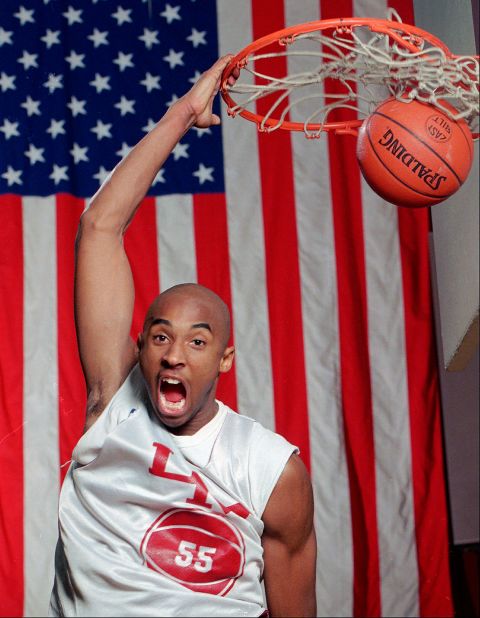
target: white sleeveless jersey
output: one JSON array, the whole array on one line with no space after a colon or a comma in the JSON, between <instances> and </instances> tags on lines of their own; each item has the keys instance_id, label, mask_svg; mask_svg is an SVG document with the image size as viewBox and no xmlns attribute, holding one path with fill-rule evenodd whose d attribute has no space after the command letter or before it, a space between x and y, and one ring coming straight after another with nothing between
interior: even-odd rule
<instances>
[{"instance_id":1,"label":"white sleeveless jersey","mask_svg":"<svg viewBox=\"0 0 480 618\"><path fill-rule=\"evenodd\" d=\"M73 453L72 462L61 491L59 507L59 537L55 559L56 573L49 614L58 616L260 616L265 609L261 585L263 558L261 539L263 528L261 517L269 497L290 456L296 449L280 436L264 428L252 419L238 415L218 401L223 422L213 435L210 455L200 467L187 459L188 450L165 429L152 410L141 372L136 366L98 420L80 439Z\"/></svg>"}]
</instances>

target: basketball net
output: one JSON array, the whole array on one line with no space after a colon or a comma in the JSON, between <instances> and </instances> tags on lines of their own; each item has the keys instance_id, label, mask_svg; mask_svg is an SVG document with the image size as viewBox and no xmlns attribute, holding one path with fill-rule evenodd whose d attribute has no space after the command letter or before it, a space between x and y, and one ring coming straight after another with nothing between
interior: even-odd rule
<instances>
[{"instance_id":1,"label":"basketball net","mask_svg":"<svg viewBox=\"0 0 480 618\"><path fill-rule=\"evenodd\" d=\"M312 22L288 28L258 40L236 55L226 68L222 81L222 95L228 106L228 113L233 116L238 114L257 123L259 131L270 132L280 128L304 132L308 138L318 138L323 131L333 130L338 133L356 133L356 129L380 102L391 96L408 103L414 100L434 105L453 120L465 119L475 137L478 138L479 90L479 59L475 56L454 56L440 40L429 33L402 22L397 13L391 8L388 14L389 20L350 18ZM279 57L287 58L288 75L270 75L276 69L272 60ZM335 92L325 93L322 85L328 78L337 81ZM355 119L343 120L338 113L340 109L355 110ZM233 87L228 84L228 77L236 67L240 69L240 75ZM263 114L256 112L256 103L262 99L266 100L262 106Z\"/></svg>"}]
</instances>

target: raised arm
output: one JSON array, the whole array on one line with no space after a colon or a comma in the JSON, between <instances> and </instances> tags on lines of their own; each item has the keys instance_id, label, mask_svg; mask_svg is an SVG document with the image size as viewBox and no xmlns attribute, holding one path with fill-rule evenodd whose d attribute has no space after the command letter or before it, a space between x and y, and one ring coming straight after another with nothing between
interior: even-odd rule
<instances>
[{"instance_id":1,"label":"raised arm","mask_svg":"<svg viewBox=\"0 0 480 618\"><path fill-rule=\"evenodd\" d=\"M303 463L297 455L292 455L283 472L268 502L262 518L265 526L262 541L264 552L264 581L268 607L271 617L316 617L315 577L316 565L316 542L313 524L313 497L310 479Z\"/></svg>"},{"instance_id":2,"label":"raised arm","mask_svg":"<svg viewBox=\"0 0 480 618\"><path fill-rule=\"evenodd\" d=\"M134 290L132 274L123 244L123 237L128 226L157 173L172 150L187 130L193 126L204 128L220 123L219 117L212 113L212 103L219 86L221 74L230 57L223 57L203 74L189 92L172 106L149 134L145 136L119 165L93 198L88 208L81 217L76 242L75 295L75 317L80 357L87 387L87 427L93 423L123 381L136 360L136 346L130 336L134 302Z\"/></svg>"}]
</instances>

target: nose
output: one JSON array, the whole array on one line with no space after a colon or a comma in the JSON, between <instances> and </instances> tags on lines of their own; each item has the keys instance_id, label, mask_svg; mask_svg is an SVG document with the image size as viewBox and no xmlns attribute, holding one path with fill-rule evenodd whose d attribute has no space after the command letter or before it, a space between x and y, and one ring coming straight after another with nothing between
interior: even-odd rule
<instances>
[{"instance_id":1,"label":"nose","mask_svg":"<svg viewBox=\"0 0 480 618\"><path fill-rule=\"evenodd\" d=\"M183 346L181 341L177 340L171 343L166 350L162 358L162 366L167 367L176 367L185 365L185 359Z\"/></svg>"}]
</instances>

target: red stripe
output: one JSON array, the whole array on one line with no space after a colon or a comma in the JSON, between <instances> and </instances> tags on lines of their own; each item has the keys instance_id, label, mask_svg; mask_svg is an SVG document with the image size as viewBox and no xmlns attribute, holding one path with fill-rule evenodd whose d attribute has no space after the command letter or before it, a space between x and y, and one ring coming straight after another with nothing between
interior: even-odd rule
<instances>
[{"instance_id":1,"label":"red stripe","mask_svg":"<svg viewBox=\"0 0 480 618\"><path fill-rule=\"evenodd\" d=\"M127 231L125 238L125 247L132 270L135 288L135 302L131 332L132 337L136 340L138 333L142 331L145 314L152 301L159 293L158 253L157 248L155 202L155 198L149 197L144 199L132 222Z\"/></svg>"},{"instance_id":2,"label":"red stripe","mask_svg":"<svg viewBox=\"0 0 480 618\"><path fill-rule=\"evenodd\" d=\"M448 559L448 530L441 434L440 407L436 352L433 328L433 316L431 295L428 244L429 210L415 211L399 208L399 229L402 265L408 386L410 417L415 528L419 574L419 596L420 616L437 617L453 616Z\"/></svg>"},{"instance_id":3,"label":"red stripe","mask_svg":"<svg viewBox=\"0 0 480 618\"><path fill-rule=\"evenodd\" d=\"M411 25L415 25L413 2L412 0L387 0L388 7L396 10L401 18L402 22Z\"/></svg>"},{"instance_id":4,"label":"red stripe","mask_svg":"<svg viewBox=\"0 0 480 618\"><path fill-rule=\"evenodd\" d=\"M310 470L310 455L307 394L305 368L299 262L292 157L290 133L283 131L278 131L268 135L260 133L258 137L264 230L269 320L276 430L293 443L299 446L304 463ZM272 0L252 0L252 17L253 35L255 39L272 31L285 27L283 4ZM269 64L273 74L286 72L286 58L276 58ZM265 101L259 101L257 110L261 113L266 113Z\"/></svg>"},{"instance_id":5,"label":"red stripe","mask_svg":"<svg viewBox=\"0 0 480 618\"><path fill-rule=\"evenodd\" d=\"M85 205L84 200L75 198L69 195L62 194L57 196L57 272L58 352L59 406L59 442L60 470L62 483L67 471L73 448L81 435L85 421L86 399L85 384L79 358L74 321L73 291L74 287L74 245L79 219Z\"/></svg>"},{"instance_id":6,"label":"red stripe","mask_svg":"<svg viewBox=\"0 0 480 618\"><path fill-rule=\"evenodd\" d=\"M193 196L194 227L198 284L202 284L216 292L226 302L232 314L232 305L229 261L228 235L226 203L224 194L201 194ZM235 370L221 376L217 391L218 398L235 410L237 409L236 382ZM232 337L233 335L233 313L232 315Z\"/></svg>"},{"instance_id":7,"label":"red stripe","mask_svg":"<svg viewBox=\"0 0 480 618\"><path fill-rule=\"evenodd\" d=\"M399 230L401 253L405 315L405 327L412 455L412 467L416 539L419 574L419 603L421 616L453 616L448 556L448 529L442 449L439 389L435 341L433 327L434 320L431 295L428 238L430 223L430 209L415 211L399 208ZM415 24L412 0L389 0L388 5L399 13L404 23Z\"/></svg>"},{"instance_id":8,"label":"red stripe","mask_svg":"<svg viewBox=\"0 0 480 618\"><path fill-rule=\"evenodd\" d=\"M342 396L346 454L349 478L352 522L354 587L353 616L381 616L381 610L378 535L376 505L375 459L368 339L367 299L360 174L355 152L356 142L348 137L328 135L337 276ZM351 0L338 0L334 3L321 0L321 14L324 19L353 15ZM343 110L338 113L338 118L347 119L354 118L354 112ZM338 83L331 82L325 85L326 92L338 92Z\"/></svg>"},{"instance_id":9,"label":"red stripe","mask_svg":"<svg viewBox=\"0 0 480 618\"><path fill-rule=\"evenodd\" d=\"M24 595L23 564L24 547L23 538L23 371L23 258L22 206L20 197L8 195L0 197L0 365L0 528L0 616L23 616L23 599Z\"/></svg>"}]
</instances>

